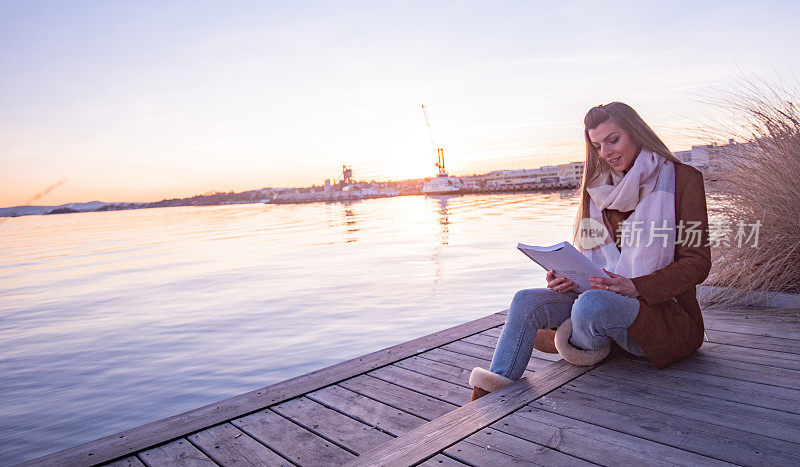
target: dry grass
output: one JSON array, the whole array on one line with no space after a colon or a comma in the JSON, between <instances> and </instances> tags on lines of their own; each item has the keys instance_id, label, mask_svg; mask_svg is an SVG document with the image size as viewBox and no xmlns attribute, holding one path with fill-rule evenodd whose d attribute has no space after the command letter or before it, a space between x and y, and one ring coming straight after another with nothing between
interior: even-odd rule
<instances>
[{"instance_id":1,"label":"dry grass","mask_svg":"<svg viewBox=\"0 0 800 467\"><path fill-rule=\"evenodd\" d=\"M712 104L725 113L728 123L705 132L732 138L741 143L717 152L714 162L719 167L716 191L727 198L728 208L719 216L732 229L729 244L712 245L712 271L705 284L730 288L725 296L718 296L717 300L730 303L741 300L744 295L753 292L800 292L800 110L797 105L797 88L788 88L784 80L775 85L759 78L747 77L740 80L738 88L732 91L718 92ZM740 246L734 237L740 221L750 224L760 221L757 246L752 238ZM751 227L745 227L746 233L751 233Z\"/></svg>"}]
</instances>

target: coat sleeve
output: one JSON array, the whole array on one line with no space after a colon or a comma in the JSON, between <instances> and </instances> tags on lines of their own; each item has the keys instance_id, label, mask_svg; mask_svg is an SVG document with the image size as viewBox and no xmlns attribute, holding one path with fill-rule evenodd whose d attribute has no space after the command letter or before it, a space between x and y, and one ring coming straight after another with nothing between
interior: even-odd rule
<instances>
[{"instance_id":1,"label":"coat sleeve","mask_svg":"<svg viewBox=\"0 0 800 467\"><path fill-rule=\"evenodd\" d=\"M684 227L684 236L679 227L675 249L675 260L663 268L646 275L630 278L644 301L649 305L664 302L693 288L704 281L710 272L711 264L710 246L708 240L708 222L706 200L702 173L692 167L685 184L677 189L682 193L676 193L679 204L679 218L676 222ZM698 232L693 236L690 231Z\"/></svg>"}]
</instances>

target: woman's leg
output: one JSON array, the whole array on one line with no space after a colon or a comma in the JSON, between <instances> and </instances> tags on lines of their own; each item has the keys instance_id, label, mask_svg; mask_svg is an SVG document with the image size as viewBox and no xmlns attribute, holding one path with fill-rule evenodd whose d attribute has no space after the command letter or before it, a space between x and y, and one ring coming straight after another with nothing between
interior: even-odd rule
<instances>
[{"instance_id":1,"label":"woman's leg","mask_svg":"<svg viewBox=\"0 0 800 467\"><path fill-rule=\"evenodd\" d=\"M530 359L537 330L542 329L556 328L569 317L575 300L579 295L574 292L563 293L547 288L522 289L516 293L512 301L504 327L495 349L490 371L515 381L521 377Z\"/></svg>"},{"instance_id":2,"label":"woman's leg","mask_svg":"<svg viewBox=\"0 0 800 467\"><path fill-rule=\"evenodd\" d=\"M639 303L637 299L621 295L614 292L603 290L589 290L580 294L574 302L571 312L572 330L572 335L568 342L577 348L596 350L609 344L612 339L628 352L638 356L645 356L644 352L634 340L628 331L629 326L633 323L639 311Z\"/></svg>"}]
</instances>

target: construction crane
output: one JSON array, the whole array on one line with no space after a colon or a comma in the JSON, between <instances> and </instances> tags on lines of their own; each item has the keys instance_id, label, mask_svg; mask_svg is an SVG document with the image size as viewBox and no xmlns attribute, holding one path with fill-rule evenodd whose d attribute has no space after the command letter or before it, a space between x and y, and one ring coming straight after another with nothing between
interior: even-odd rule
<instances>
[{"instance_id":1,"label":"construction crane","mask_svg":"<svg viewBox=\"0 0 800 467\"><path fill-rule=\"evenodd\" d=\"M437 156L437 161L435 165L439 170L439 174L443 174L446 175L443 152L443 148L437 147L434 138L431 126L429 120L427 112L423 103L421 106L425 119L426 125L428 129L431 142L433 148L436 152Z\"/></svg>"},{"instance_id":2,"label":"construction crane","mask_svg":"<svg viewBox=\"0 0 800 467\"><path fill-rule=\"evenodd\" d=\"M344 184L348 184L353 182L352 177L352 170L350 166L342 165L342 183Z\"/></svg>"}]
</instances>

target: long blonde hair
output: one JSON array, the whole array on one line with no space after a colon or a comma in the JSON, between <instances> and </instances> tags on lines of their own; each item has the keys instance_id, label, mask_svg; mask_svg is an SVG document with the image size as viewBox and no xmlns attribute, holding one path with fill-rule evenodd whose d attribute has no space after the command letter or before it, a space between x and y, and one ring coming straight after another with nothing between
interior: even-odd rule
<instances>
[{"instance_id":1,"label":"long blonde hair","mask_svg":"<svg viewBox=\"0 0 800 467\"><path fill-rule=\"evenodd\" d=\"M573 244L577 243L578 229L581 219L589 217L589 196L587 188L592 181L599 176L602 169L611 167L599 156L589 137L588 130L597 128L601 124L611 119L628 133L631 138L640 148L649 150L663 156L676 164L683 163L674 156L664 143L634 109L622 102L611 102L611 103L594 107L589 110L584 118L586 151L586 158L580 191L580 200L573 228Z\"/></svg>"}]
</instances>

